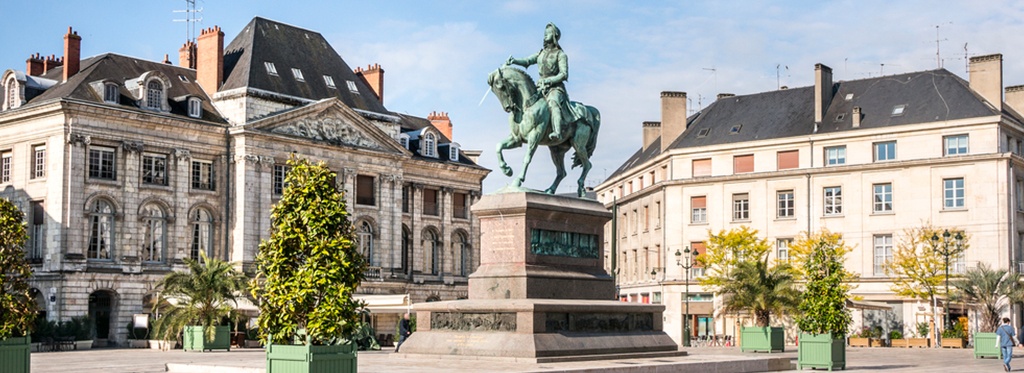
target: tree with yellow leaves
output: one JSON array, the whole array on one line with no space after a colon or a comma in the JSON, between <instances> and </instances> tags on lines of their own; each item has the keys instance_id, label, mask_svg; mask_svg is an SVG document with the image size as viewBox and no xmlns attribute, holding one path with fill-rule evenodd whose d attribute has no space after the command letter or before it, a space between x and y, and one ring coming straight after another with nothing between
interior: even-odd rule
<instances>
[{"instance_id":1,"label":"tree with yellow leaves","mask_svg":"<svg viewBox=\"0 0 1024 373\"><path fill-rule=\"evenodd\" d=\"M699 279L699 284L717 289L731 280L731 271L740 263L744 262L761 261L772 248L766 239L757 236L758 231L745 226L736 229L732 229L728 231L722 230L716 234L710 232L704 253L699 253L696 260L699 265L705 268L705 275Z\"/></svg>"}]
</instances>

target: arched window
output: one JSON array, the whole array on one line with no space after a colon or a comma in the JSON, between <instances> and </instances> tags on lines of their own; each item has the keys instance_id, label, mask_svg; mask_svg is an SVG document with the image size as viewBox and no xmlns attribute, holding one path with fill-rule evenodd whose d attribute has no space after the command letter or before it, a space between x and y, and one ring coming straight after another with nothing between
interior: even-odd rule
<instances>
[{"instance_id":1,"label":"arched window","mask_svg":"<svg viewBox=\"0 0 1024 373\"><path fill-rule=\"evenodd\" d=\"M156 110L162 110L163 94L163 85L159 81L154 79L149 81L146 85L146 108Z\"/></svg>"},{"instance_id":2,"label":"arched window","mask_svg":"<svg viewBox=\"0 0 1024 373\"><path fill-rule=\"evenodd\" d=\"M204 253L209 256L212 252L213 240L213 220L210 212L202 208L198 208L191 214L192 234L192 239L190 256L192 259L199 260L201 256L200 253Z\"/></svg>"},{"instance_id":3,"label":"arched window","mask_svg":"<svg viewBox=\"0 0 1024 373\"><path fill-rule=\"evenodd\" d=\"M431 157L436 157L436 143L434 135L432 133L428 133L424 135L424 156Z\"/></svg>"},{"instance_id":4,"label":"arched window","mask_svg":"<svg viewBox=\"0 0 1024 373\"><path fill-rule=\"evenodd\" d=\"M20 102L18 96L19 91L18 86L17 80L12 77L7 81L6 86L6 97L7 99L5 105L8 110L18 107Z\"/></svg>"},{"instance_id":5,"label":"arched window","mask_svg":"<svg viewBox=\"0 0 1024 373\"><path fill-rule=\"evenodd\" d=\"M437 234L433 230L429 229L424 231L423 236L423 251L430 254L430 267L428 268L430 273L435 275L439 273L440 268L443 264L441 256L441 249Z\"/></svg>"},{"instance_id":6,"label":"arched window","mask_svg":"<svg viewBox=\"0 0 1024 373\"><path fill-rule=\"evenodd\" d=\"M93 206L90 210L90 235L88 251L88 259L97 259L108 260L112 258L113 238L115 211L113 205L108 201L100 199L94 202Z\"/></svg>"},{"instance_id":7,"label":"arched window","mask_svg":"<svg viewBox=\"0 0 1024 373\"><path fill-rule=\"evenodd\" d=\"M453 242L453 250L459 257L457 264L458 267L456 271L460 276L468 276L472 263L472 259L471 246L466 236L462 231L455 234Z\"/></svg>"},{"instance_id":8,"label":"arched window","mask_svg":"<svg viewBox=\"0 0 1024 373\"><path fill-rule=\"evenodd\" d=\"M143 209L142 216L144 228L144 239L141 253L143 261L150 262L160 262L164 260L164 254L166 243L166 219L164 211L157 204L148 204Z\"/></svg>"},{"instance_id":9,"label":"arched window","mask_svg":"<svg viewBox=\"0 0 1024 373\"><path fill-rule=\"evenodd\" d=\"M374 257L374 243L373 241L374 237L372 225L367 221L363 221L360 225L358 231L358 237L360 249L360 252L366 259L369 266L375 266L378 264Z\"/></svg>"},{"instance_id":10,"label":"arched window","mask_svg":"<svg viewBox=\"0 0 1024 373\"><path fill-rule=\"evenodd\" d=\"M110 103L118 103L120 95L119 89L117 84L111 83L105 83L104 86L104 101Z\"/></svg>"}]
</instances>

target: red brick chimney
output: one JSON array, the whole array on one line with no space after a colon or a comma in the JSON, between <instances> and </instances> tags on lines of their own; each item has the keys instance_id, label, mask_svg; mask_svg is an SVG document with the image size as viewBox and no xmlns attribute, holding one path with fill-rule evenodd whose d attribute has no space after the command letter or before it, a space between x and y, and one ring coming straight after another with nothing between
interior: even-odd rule
<instances>
[{"instance_id":1,"label":"red brick chimney","mask_svg":"<svg viewBox=\"0 0 1024 373\"><path fill-rule=\"evenodd\" d=\"M37 76L42 75L45 71L43 64L44 61L42 57L40 57L39 52L35 54L30 56L26 61L26 73L31 76Z\"/></svg>"},{"instance_id":2,"label":"red brick chimney","mask_svg":"<svg viewBox=\"0 0 1024 373\"><path fill-rule=\"evenodd\" d=\"M197 81L207 94L212 97L219 89L223 81L223 44L224 34L218 25L211 28L202 30L197 42L196 66L197 74Z\"/></svg>"},{"instance_id":3,"label":"red brick chimney","mask_svg":"<svg viewBox=\"0 0 1024 373\"><path fill-rule=\"evenodd\" d=\"M450 140L453 140L452 134L453 126L449 117L446 112L432 112L427 118L435 128L436 128Z\"/></svg>"},{"instance_id":4,"label":"red brick chimney","mask_svg":"<svg viewBox=\"0 0 1024 373\"><path fill-rule=\"evenodd\" d=\"M179 50L179 66L194 69L196 68L196 44L189 39Z\"/></svg>"},{"instance_id":5,"label":"red brick chimney","mask_svg":"<svg viewBox=\"0 0 1024 373\"><path fill-rule=\"evenodd\" d=\"M367 70L357 67L354 71L356 75L363 79L363 80L374 92L382 105L384 102L384 71L379 64L368 65Z\"/></svg>"},{"instance_id":6,"label":"red brick chimney","mask_svg":"<svg viewBox=\"0 0 1024 373\"><path fill-rule=\"evenodd\" d=\"M79 72L80 66L80 60L81 38L69 25L68 32L64 37L64 55L63 60L64 64L63 77L63 81L67 81L72 76Z\"/></svg>"},{"instance_id":7,"label":"red brick chimney","mask_svg":"<svg viewBox=\"0 0 1024 373\"><path fill-rule=\"evenodd\" d=\"M63 65L63 58L57 59L52 53L50 56L45 58L43 62L43 67L44 73L55 68Z\"/></svg>"}]
</instances>

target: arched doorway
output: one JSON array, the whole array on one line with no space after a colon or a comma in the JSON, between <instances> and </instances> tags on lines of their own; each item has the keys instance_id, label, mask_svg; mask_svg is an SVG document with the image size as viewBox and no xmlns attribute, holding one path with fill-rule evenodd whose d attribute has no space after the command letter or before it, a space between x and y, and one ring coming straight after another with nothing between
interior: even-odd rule
<instances>
[{"instance_id":1,"label":"arched doorway","mask_svg":"<svg viewBox=\"0 0 1024 373\"><path fill-rule=\"evenodd\" d=\"M116 294L107 290L97 290L89 295L89 299L88 314L93 323L93 330L94 346L107 346L109 340L115 339L116 334L113 323L116 319L113 313Z\"/></svg>"},{"instance_id":2,"label":"arched doorway","mask_svg":"<svg viewBox=\"0 0 1024 373\"><path fill-rule=\"evenodd\" d=\"M37 318L45 320L47 317L47 312L46 301L42 293L39 289L35 288L31 288L30 293L37 308Z\"/></svg>"}]
</instances>

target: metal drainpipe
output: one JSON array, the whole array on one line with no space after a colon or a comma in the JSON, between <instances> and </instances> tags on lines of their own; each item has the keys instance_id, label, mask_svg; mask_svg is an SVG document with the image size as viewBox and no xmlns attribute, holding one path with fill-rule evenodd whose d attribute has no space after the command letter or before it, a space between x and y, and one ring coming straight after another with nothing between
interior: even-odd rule
<instances>
[{"instance_id":1,"label":"metal drainpipe","mask_svg":"<svg viewBox=\"0 0 1024 373\"><path fill-rule=\"evenodd\" d=\"M223 245L224 249L223 260L231 262L230 252L231 253L229 228L231 224L232 214L232 200L231 196L233 192L232 187L233 164L232 161L234 158L232 143L232 138L229 132L229 129L225 129L225 139L227 158L225 162L225 190L224 192L225 208L224 220L222 224L223 240ZM242 269L245 270L244 263L244 252L241 259L240 257L238 261L242 262Z\"/></svg>"}]
</instances>

